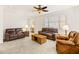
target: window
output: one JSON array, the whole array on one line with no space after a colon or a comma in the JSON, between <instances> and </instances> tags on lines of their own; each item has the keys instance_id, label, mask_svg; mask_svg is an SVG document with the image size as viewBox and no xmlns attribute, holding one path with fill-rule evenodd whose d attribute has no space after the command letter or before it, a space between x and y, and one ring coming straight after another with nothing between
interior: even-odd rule
<instances>
[{"instance_id":1,"label":"window","mask_svg":"<svg viewBox=\"0 0 79 59\"><path fill-rule=\"evenodd\" d=\"M49 17L47 15L47 18L46 16L44 20L45 24L44 22L44 27L54 28L58 28L59 26L58 19L59 18L55 16Z\"/></svg>"}]
</instances>

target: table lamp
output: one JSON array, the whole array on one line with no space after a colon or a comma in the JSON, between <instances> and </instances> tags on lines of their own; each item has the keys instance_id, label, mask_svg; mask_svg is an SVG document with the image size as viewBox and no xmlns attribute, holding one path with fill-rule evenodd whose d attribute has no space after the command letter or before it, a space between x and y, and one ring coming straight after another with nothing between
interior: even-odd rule
<instances>
[{"instance_id":1,"label":"table lamp","mask_svg":"<svg viewBox=\"0 0 79 59\"><path fill-rule=\"evenodd\" d=\"M31 28L31 32L34 33L34 25L32 24Z\"/></svg>"},{"instance_id":2,"label":"table lamp","mask_svg":"<svg viewBox=\"0 0 79 59\"><path fill-rule=\"evenodd\" d=\"M26 30L28 27L28 25L25 25Z\"/></svg>"},{"instance_id":3,"label":"table lamp","mask_svg":"<svg viewBox=\"0 0 79 59\"><path fill-rule=\"evenodd\" d=\"M68 25L64 25L63 28L64 31L65 29L65 35L67 35L67 31L69 30L69 26Z\"/></svg>"},{"instance_id":4,"label":"table lamp","mask_svg":"<svg viewBox=\"0 0 79 59\"><path fill-rule=\"evenodd\" d=\"M28 27L28 25L26 25L22 28L23 32L27 31Z\"/></svg>"}]
</instances>

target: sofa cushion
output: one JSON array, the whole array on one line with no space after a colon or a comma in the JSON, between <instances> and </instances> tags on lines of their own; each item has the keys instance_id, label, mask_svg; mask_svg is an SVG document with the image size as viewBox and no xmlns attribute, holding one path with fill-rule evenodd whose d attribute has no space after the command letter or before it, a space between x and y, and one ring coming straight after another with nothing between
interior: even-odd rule
<instances>
[{"instance_id":1,"label":"sofa cushion","mask_svg":"<svg viewBox=\"0 0 79 59\"><path fill-rule=\"evenodd\" d=\"M57 33L58 31L58 30L54 28L50 28L47 30L51 33Z\"/></svg>"},{"instance_id":2,"label":"sofa cushion","mask_svg":"<svg viewBox=\"0 0 79 59\"><path fill-rule=\"evenodd\" d=\"M52 34L47 32L41 32L41 34L49 36L52 36Z\"/></svg>"},{"instance_id":3,"label":"sofa cushion","mask_svg":"<svg viewBox=\"0 0 79 59\"><path fill-rule=\"evenodd\" d=\"M77 32L75 31L71 31L68 36L69 38L73 38L75 33Z\"/></svg>"},{"instance_id":4,"label":"sofa cushion","mask_svg":"<svg viewBox=\"0 0 79 59\"><path fill-rule=\"evenodd\" d=\"M68 40L73 42L74 40L74 38L68 38L70 39Z\"/></svg>"},{"instance_id":5,"label":"sofa cushion","mask_svg":"<svg viewBox=\"0 0 79 59\"><path fill-rule=\"evenodd\" d=\"M8 34L15 34L15 32L13 31L8 31Z\"/></svg>"},{"instance_id":6,"label":"sofa cushion","mask_svg":"<svg viewBox=\"0 0 79 59\"><path fill-rule=\"evenodd\" d=\"M52 36L52 34L50 33L45 33L49 36Z\"/></svg>"},{"instance_id":7,"label":"sofa cushion","mask_svg":"<svg viewBox=\"0 0 79 59\"><path fill-rule=\"evenodd\" d=\"M48 30L48 28L42 28L42 32L47 32Z\"/></svg>"},{"instance_id":8,"label":"sofa cushion","mask_svg":"<svg viewBox=\"0 0 79 59\"><path fill-rule=\"evenodd\" d=\"M75 39L76 45L78 45L79 47L79 33L77 33L77 35Z\"/></svg>"},{"instance_id":9,"label":"sofa cushion","mask_svg":"<svg viewBox=\"0 0 79 59\"><path fill-rule=\"evenodd\" d=\"M46 32L40 32L40 34L46 34Z\"/></svg>"},{"instance_id":10,"label":"sofa cushion","mask_svg":"<svg viewBox=\"0 0 79 59\"><path fill-rule=\"evenodd\" d=\"M75 45L75 43L71 41L63 40L58 40L56 41L64 44L72 45Z\"/></svg>"},{"instance_id":11,"label":"sofa cushion","mask_svg":"<svg viewBox=\"0 0 79 59\"><path fill-rule=\"evenodd\" d=\"M15 35L15 29L7 29L6 32L7 33L11 35Z\"/></svg>"},{"instance_id":12,"label":"sofa cushion","mask_svg":"<svg viewBox=\"0 0 79 59\"><path fill-rule=\"evenodd\" d=\"M42 32L46 32L53 33L57 33L59 31L55 28L42 28Z\"/></svg>"},{"instance_id":13,"label":"sofa cushion","mask_svg":"<svg viewBox=\"0 0 79 59\"><path fill-rule=\"evenodd\" d=\"M66 36L57 36L57 39L66 40L70 39Z\"/></svg>"},{"instance_id":14,"label":"sofa cushion","mask_svg":"<svg viewBox=\"0 0 79 59\"><path fill-rule=\"evenodd\" d=\"M22 32L22 28L16 28L15 30L17 35L18 32Z\"/></svg>"},{"instance_id":15,"label":"sofa cushion","mask_svg":"<svg viewBox=\"0 0 79 59\"><path fill-rule=\"evenodd\" d=\"M78 33L75 31L71 31L69 34L69 41L73 41L76 45L77 43L78 37Z\"/></svg>"}]
</instances>

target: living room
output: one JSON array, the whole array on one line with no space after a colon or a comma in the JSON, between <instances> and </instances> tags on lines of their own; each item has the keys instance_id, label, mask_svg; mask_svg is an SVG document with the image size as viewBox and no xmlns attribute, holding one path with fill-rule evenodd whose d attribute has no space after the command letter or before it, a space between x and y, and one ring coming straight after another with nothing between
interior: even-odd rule
<instances>
[{"instance_id":1,"label":"living room","mask_svg":"<svg viewBox=\"0 0 79 59\"><path fill-rule=\"evenodd\" d=\"M39 5L8 5L4 6L0 6L0 10L1 14L0 13L2 20L0 22L2 24L0 28L1 28L0 31L1 32L0 35L0 43L2 43L0 47L0 52L3 53L17 53L21 54L19 53L34 54L57 54L56 47L57 49L56 44L56 35L59 34L64 36L68 36L68 34L72 31L74 31L79 32L79 15L78 17L79 13L79 6L63 5L49 5L45 6L47 8L48 12L41 12L40 10L40 14L36 9L33 8L35 7L39 7L40 6ZM34 38L35 40L37 36L37 39L41 38L38 34L43 35L43 36L41 37L44 37L43 40L45 39L45 41L40 44L32 40ZM19 31L18 36L17 40L16 38L17 36L11 31L16 31L17 29L17 33ZM50 39L52 31L55 33L52 36L54 35L53 40L52 38ZM11 36L11 40L9 36L9 35L13 34L12 33L14 34L12 38ZM43 33L38 33L41 31L47 31ZM65 52L68 53L75 53L73 52ZM64 52L57 52L60 53L66 53ZM21 34L21 28L23 32ZM42 5L40 5L42 7L45 7ZM49 33L47 35L47 32L51 32ZM76 52L78 52L78 48ZM9 34L8 34L6 33L11 33ZM70 43L68 44L73 44L71 43ZM42 34L46 34L44 35Z\"/></svg>"}]
</instances>

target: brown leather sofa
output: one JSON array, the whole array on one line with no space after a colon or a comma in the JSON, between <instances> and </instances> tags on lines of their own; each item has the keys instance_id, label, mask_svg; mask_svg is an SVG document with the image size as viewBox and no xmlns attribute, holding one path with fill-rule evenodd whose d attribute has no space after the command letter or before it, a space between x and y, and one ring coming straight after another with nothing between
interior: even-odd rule
<instances>
[{"instance_id":1,"label":"brown leather sofa","mask_svg":"<svg viewBox=\"0 0 79 59\"><path fill-rule=\"evenodd\" d=\"M57 53L62 54L79 54L79 33L74 31L71 31L68 36L68 37L63 36L59 35L57 35L56 40L56 47Z\"/></svg>"},{"instance_id":2,"label":"brown leather sofa","mask_svg":"<svg viewBox=\"0 0 79 59\"><path fill-rule=\"evenodd\" d=\"M9 28L11 29L6 29L5 33L5 37L4 41L8 41L18 39L23 38L27 36L29 36L29 31L27 31L23 32L22 29L23 28Z\"/></svg>"},{"instance_id":3,"label":"brown leather sofa","mask_svg":"<svg viewBox=\"0 0 79 59\"><path fill-rule=\"evenodd\" d=\"M55 40L55 33L58 33L58 29L54 28L42 28L42 30L40 31L38 31L38 33L43 35L47 36L48 39Z\"/></svg>"}]
</instances>

